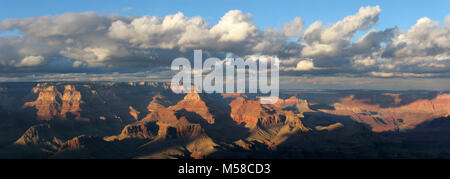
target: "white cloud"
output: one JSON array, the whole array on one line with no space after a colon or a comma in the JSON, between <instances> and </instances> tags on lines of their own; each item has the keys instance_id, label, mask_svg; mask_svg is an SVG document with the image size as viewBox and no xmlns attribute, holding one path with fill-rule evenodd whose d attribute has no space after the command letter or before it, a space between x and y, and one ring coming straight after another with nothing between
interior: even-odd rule
<instances>
[{"instance_id":1,"label":"white cloud","mask_svg":"<svg viewBox=\"0 0 450 179\"><path fill-rule=\"evenodd\" d=\"M177 48L182 49L205 48L210 48L215 50L219 49L227 43L245 43L257 35L257 28L251 20L251 14L244 14L238 10L231 10L222 17L219 23L209 28L207 24L201 17L188 18L181 12L161 18L153 16L152 17L146 16L134 19L130 23L126 23L120 20L112 23L108 33L109 37L115 39L124 40L133 45L143 48L157 48L170 49Z\"/></svg>"},{"instance_id":2,"label":"white cloud","mask_svg":"<svg viewBox=\"0 0 450 179\"><path fill-rule=\"evenodd\" d=\"M448 26L449 16L447 16L444 22L444 26L440 26L438 21L434 21L427 17L424 17L417 20L416 24L406 31L401 31L393 38L392 43L383 53L383 58L393 72L416 73L420 74L421 73L425 74L431 72L442 72L446 67L450 65L450 26Z\"/></svg>"},{"instance_id":3,"label":"white cloud","mask_svg":"<svg viewBox=\"0 0 450 179\"><path fill-rule=\"evenodd\" d=\"M312 60L303 60L299 62L298 61L296 68L296 70L302 71L306 71L310 70L315 69L314 64Z\"/></svg>"},{"instance_id":4,"label":"white cloud","mask_svg":"<svg viewBox=\"0 0 450 179\"><path fill-rule=\"evenodd\" d=\"M217 24L211 28L211 33L219 36L218 40L222 42L236 42L245 40L248 38L256 35L257 28L252 22L252 16L249 14L244 14L239 10L231 10L222 17L218 24Z\"/></svg>"},{"instance_id":5,"label":"white cloud","mask_svg":"<svg viewBox=\"0 0 450 179\"><path fill-rule=\"evenodd\" d=\"M315 61L311 59L295 58L289 58L291 59L283 60L281 62L281 66L282 64L281 70L286 71L290 71L305 72L315 70L322 70L326 68L321 68L315 67L314 62Z\"/></svg>"},{"instance_id":6,"label":"white cloud","mask_svg":"<svg viewBox=\"0 0 450 179\"><path fill-rule=\"evenodd\" d=\"M371 66L376 64L376 60L370 57L366 57L366 58L359 59L355 59L354 64L358 65L367 66Z\"/></svg>"},{"instance_id":7,"label":"white cloud","mask_svg":"<svg viewBox=\"0 0 450 179\"><path fill-rule=\"evenodd\" d=\"M379 14L381 10L379 6L369 6L365 7L361 7L357 14L345 17L343 20L337 22L331 26L323 27L322 22L318 21L313 23L305 32L304 36L305 46L302 51L302 55L305 57L318 58L337 56L347 47L350 46L350 40L358 30L365 30L377 22Z\"/></svg>"},{"instance_id":8,"label":"white cloud","mask_svg":"<svg viewBox=\"0 0 450 179\"><path fill-rule=\"evenodd\" d=\"M280 60L280 69L286 71L291 75L311 74L316 75L345 74L385 77L430 76L448 75L450 64L450 15L446 17L442 25L438 22L426 17L418 19L417 23L409 29L388 28L384 30L370 29L378 20L381 8L377 6L366 6L359 9L356 13L331 24L319 21L314 22L308 27L304 27L305 21L298 16L281 28L259 29L252 20L252 15L238 10L232 10L226 13L217 24L209 24L201 17L187 17L181 12L163 17L149 16L137 17L133 16L101 15L94 12L76 13L67 13L59 15L17 19L8 19L0 22L0 30L16 30L24 36L8 37L0 37L0 68L29 67L19 69L31 69L35 66L45 67L46 64L60 64L53 61L68 61L69 65L79 71L91 67L146 67L169 66L172 59L182 56L190 57L193 49L202 49L206 55L231 53L236 56L260 55L265 56L277 56ZM368 31L355 41L355 34L359 31Z\"/></svg>"},{"instance_id":9,"label":"white cloud","mask_svg":"<svg viewBox=\"0 0 450 179\"><path fill-rule=\"evenodd\" d=\"M394 75L394 73L390 72L371 72L372 75L378 77L393 77Z\"/></svg>"},{"instance_id":10,"label":"white cloud","mask_svg":"<svg viewBox=\"0 0 450 179\"><path fill-rule=\"evenodd\" d=\"M298 37L302 35L303 31L304 20L299 17L297 17L289 24L285 24L283 30L286 36L289 37Z\"/></svg>"},{"instance_id":11,"label":"white cloud","mask_svg":"<svg viewBox=\"0 0 450 179\"><path fill-rule=\"evenodd\" d=\"M44 61L44 57L42 56L28 56L24 58L20 61L21 62L15 65L18 67L28 67L41 65Z\"/></svg>"}]
</instances>

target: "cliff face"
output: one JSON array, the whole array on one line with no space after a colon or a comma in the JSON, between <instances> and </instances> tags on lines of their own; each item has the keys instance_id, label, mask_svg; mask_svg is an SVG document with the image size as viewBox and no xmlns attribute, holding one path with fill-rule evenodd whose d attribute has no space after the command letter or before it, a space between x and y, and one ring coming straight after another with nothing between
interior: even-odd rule
<instances>
[{"instance_id":1,"label":"cliff face","mask_svg":"<svg viewBox=\"0 0 450 179\"><path fill-rule=\"evenodd\" d=\"M151 152L148 156L142 158L170 158L170 155L181 155L187 157L183 150L188 150L190 154L189 157L198 158L203 158L208 154L215 151L216 144L206 135L204 130L200 124L194 123L189 121L186 116L177 114L180 110L191 111L195 110L194 106L206 107L206 105L198 96L192 95L188 95L181 101L175 105L165 97L161 95L155 95L147 107L149 113L141 120L125 126L119 135L104 138L107 141L111 141L116 139L120 140L135 139L141 139L149 141L150 146L143 145L142 148L143 152L156 150L159 151L155 153ZM181 145L185 146L185 149L170 148L166 149L154 149L168 145ZM203 116L212 118L212 115L209 114L208 110L201 110L199 111L195 111L198 115L203 114Z\"/></svg>"},{"instance_id":2,"label":"cliff face","mask_svg":"<svg viewBox=\"0 0 450 179\"><path fill-rule=\"evenodd\" d=\"M285 107L289 106L293 106L299 103L305 103L307 106L307 104L306 100L302 100L300 101L297 97L293 96L289 97L291 98L286 99L282 99L280 98L275 105L283 106ZM305 107L309 108L308 106Z\"/></svg>"},{"instance_id":3,"label":"cliff face","mask_svg":"<svg viewBox=\"0 0 450 179\"><path fill-rule=\"evenodd\" d=\"M93 145L95 146L105 142L101 138L83 135L75 137L65 142L64 142L58 150L60 151L69 150L78 150L82 149L91 145Z\"/></svg>"},{"instance_id":4,"label":"cliff face","mask_svg":"<svg viewBox=\"0 0 450 179\"><path fill-rule=\"evenodd\" d=\"M75 89L76 88L72 85L66 85L61 100L61 106L60 113L61 117L65 119L67 113L71 113L77 117L79 119L81 117L79 112L81 111L80 104L82 103L81 98L81 93Z\"/></svg>"},{"instance_id":5,"label":"cliff face","mask_svg":"<svg viewBox=\"0 0 450 179\"><path fill-rule=\"evenodd\" d=\"M266 127L279 124L283 124L286 120L285 113L280 106L276 105L266 105L260 104L260 100L247 100L241 97L239 97L232 101L229 105L231 109L230 117L238 124L245 123L245 126L249 128L254 128L258 125L263 126L261 127Z\"/></svg>"},{"instance_id":6,"label":"cliff face","mask_svg":"<svg viewBox=\"0 0 450 179\"><path fill-rule=\"evenodd\" d=\"M303 115L304 112L312 112L314 111L309 108L309 104L307 100L301 99L296 98L298 97L292 96L290 98L286 99L281 99L281 98L273 105L277 106L281 108L287 108L291 107L295 109L295 112L297 112L302 115Z\"/></svg>"},{"instance_id":7,"label":"cliff face","mask_svg":"<svg viewBox=\"0 0 450 179\"><path fill-rule=\"evenodd\" d=\"M130 138L150 139L151 139L157 136L158 132L159 126L154 123L135 123L137 124L132 124L125 126L120 135L119 134L119 139Z\"/></svg>"},{"instance_id":8,"label":"cliff face","mask_svg":"<svg viewBox=\"0 0 450 179\"><path fill-rule=\"evenodd\" d=\"M230 115L233 120L238 124L245 123L246 127L252 128L256 127L257 124L259 120L262 116L262 108L259 102L254 100L250 100L248 101L243 98L236 98L238 99L232 101L229 105L231 107L231 111Z\"/></svg>"},{"instance_id":9,"label":"cliff face","mask_svg":"<svg viewBox=\"0 0 450 179\"><path fill-rule=\"evenodd\" d=\"M61 94L57 91L55 86L47 86L39 84L37 84L39 85L32 89L34 93L38 93L38 97L36 101L24 103L24 107L35 107L37 110L37 115L39 120L50 120L55 116L59 116L60 112L60 104L61 103L56 100L61 98Z\"/></svg>"},{"instance_id":10,"label":"cliff face","mask_svg":"<svg viewBox=\"0 0 450 179\"><path fill-rule=\"evenodd\" d=\"M76 119L81 119L80 112L81 110L80 105L82 102L81 97L81 93L75 89L74 85L68 85L64 86L63 94L57 90L56 86L43 84L39 84L33 89L33 93L38 94L38 98L34 101L25 103L23 107L33 107L37 109L37 116L38 120L43 120L48 121L57 118L66 119L68 112L74 115Z\"/></svg>"},{"instance_id":11,"label":"cliff face","mask_svg":"<svg viewBox=\"0 0 450 179\"><path fill-rule=\"evenodd\" d=\"M183 100L182 100L175 105L169 108L173 109L171 110L179 111L184 109L188 112L190 112L195 113L199 115L210 124L214 124L215 120L208 107L205 101L206 100L208 100L201 94L195 93L193 89L192 92L186 95Z\"/></svg>"},{"instance_id":12,"label":"cliff face","mask_svg":"<svg viewBox=\"0 0 450 179\"><path fill-rule=\"evenodd\" d=\"M412 156L416 153L432 153L436 151L429 143L447 147L448 136L450 107L450 94L440 94L432 92L414 93L369 93L339 92L304 94L297 92L285 92L281 96L293 96L277 100L276 104L269 105L261 104L256 94L216 94L190 93L183 96L171 93L165 84L145 82L135 83L101 83L79 84L57 83L39 84L33 88L34 84L29 84L23 93L14 93L22 99L14 107L17 111L10 111L7 105L0 105L0 119L5 119L0 127L2 133L12 133L9 138L4 137L5 145L12 145L11 151L18 149L34 152L44 152L43 157L80 157L167 158L192 157L197 158L229 156L235 158L241 154L245 157L257 153L267 151L271 155L306 157L311 154L319 156L321 152L334 157L346 156L350 158L362 152L362 157L380 155L393 151L392 156ZM0 87L2 96L10 96L12 89ZM77 120L61 120L59 119L77 119L90 118L89 122ZM401 133L379 133L377 132L403 130ZM443 147L436 155L449 150ZM22 151L17 150L18 156L25 156ZM4 132L9 128L17 130L10 132ZM0 155L4 156L1 150L8 149L1 146ZM404 136L416 132L405 140ZM308 101L296 96L308 97ZM33 110L22 110L22 106ZM38 120L34 119L34 108ZM416 143L407 143L414 140L420 141ZM379 150L378 146L386 147ZM427 140L432 142L423 144ZM414 151L414 147L421 148ZM27 118L31 120L18 120Z\"/></svg>"},{"instance_id":13,"label":"cliff face","mask_svg":"<svg viewBox=\"0 0 450 179\"><path fill-rule=\"evenodd\" d=\"M37 151L50 154L57 151L59 147L63 144L64 140L64 138L60 137L58 133L54 131L54 129L48 124L38 124L32 126L23 133L20 138L16 140L13 144L19 146L24 147L28 149L27 151L33 151L37 152Z\"/></svg>"},{"instance_id":14,"label":"cliff face","mask_svg":"<svg viewBox=\"0 0 450 179\"><path fill-rule=\"evenodd\" d=\"M84 135L80 135L64 142L58 149L52 157L57 158L78 158L76 159L83 158L114 158L121 157L120 155L121 153L116 150L115 145L109 143L101 138L97 137Z\"/></svg>"},{"instance_id":15,"label":"cliff face","mask_svg":"<svg viewBox=\"0 0 450 179\"><path fill-rule=\"evenodd\" d=\"M127 125L122 131L118 137L120 140L128 138L155 139L183 138L190 138L198 136L203 132L202 128L199 124L195 124L188 121L184 116L178 117L176 115L176 107L170 106L171 102L161 95L155 95L152 99L147 108L150 113L140 121Z\"/></svg>"},{"instance_id":16,"label":"cliff face","mask_svg":"<svg viewBox=\"0 0 450 179\"><path fill-rule=\"evenodd\" d=\"M181 138L194 138L199 136L204 133L204 131L202 127L198 124L194 124L190 123L183 117L179 119L181 122L176 125L160 122L156 123L160 126L161 129L158 135L161 136L166 139Z\"/></svg>"},{"instance_id":17,"label":"cliff face","mask_svg":"<svg viewBox=\"0 0 450 179\"><path fill-rule=\"evenodd\" d=\"M284 100L280 99L277 104L271 105L260 104L260 100L247 100L241 97L238 97L229 104L231 111L230 116L236 123L240 124L244 123L246 127L250 129L251 133L249 137L246 138L247 141L254 141L265 144L270 148L275 148L290 136L302 132L306 132L311 130L303 125L300 119L303 115L298 111L294 111L284 110L283 108L299 105L302 105L305 101L297 100L295 97ZM241 142L236 144L244 148L248 148L249 146Z\"/></svg>"},{"instance_id":18,"label":"cliff face","mask_svg":"<svg viewBox=\"0 0 450 179\"><path fill-rule=\"evenodd\" d=\"M450 94L442 94L431 100L423 99L419 100L403 106L382 108L378 105L367 104L360 100L356 100L353 95L343 98L340 102L333 104L335 110L322 110L320 111L332 114L349 116L356 121L367 124L376 132L400 130L411 129L424 122L427 121L442 117L447 117L450 113Z\"/></svg>"},{"instance_id":19,"label":"cliff face","mask_svg":"<svg viewBox=\"0 0 450 179\"><path fill-rule=\"evenodd\" d=\"M48 124L38 124L40 125L35 125L30 127L19 139L15 141L15 144L19 144L24 145L32 144L36 145L47 144L51 145L52 144L59 144L61 143L60 139L56 138L55 136L55 132L53 132L50 125Z\"/></svg>"},{"instance_id":20,"label":"cliff face","mask_svg":"<svg viewBox=\"0 0 450 179\"><path fill-rule=\"evenodd\" d=\"M135 109L131 106L129 106L130 112L129 113L135 120L139 120L139 116L140 112Z\"/></svg>"},{"instance_id":21,"label":"cliff face","mask_svg":"<svg viewBox=\"0 0 450 179\"><path fill-rule=\"evenodd\" d=\"M239 97L232 101L229 105L231 109L230 117L238 124L244 123L249 128L254 128L259 125L262 127L268 127L276 125L285 124L296 121L300 122L299 118L303 116L302 113L312 111L309 107L306 100L300 100L293 96L285 100L281 99L274 105L266 105L260 104L260 100L246 100L245 98ZM298 110L293 111L285 108L289 107L294 107ZM291 118L297 118L294 120Z\"/></svg>"}]
</instances>

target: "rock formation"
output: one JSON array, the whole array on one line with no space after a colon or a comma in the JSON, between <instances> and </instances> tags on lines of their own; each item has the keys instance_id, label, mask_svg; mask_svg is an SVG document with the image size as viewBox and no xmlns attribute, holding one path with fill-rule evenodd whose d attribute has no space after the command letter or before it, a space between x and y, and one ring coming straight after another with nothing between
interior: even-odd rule
<instances>
[{"instance_id":1,"label":"rock formation","mask_svg":"<svg viewBox=\"0 0 450 179\"><path fill-rule=\"evenodd\" d=\"M56 86L43 84L38 84L32 91L37 94L38 94L38 98L34 101L25 103L23 107L33 107L37 109L37 114L38 120L43 120L48 121L56 118L65 119L67 118L67 113L70 113L75 116L75 119L81 119L80 112L81 111L80 104L83 103L81 99L81 93L75 89L74 85L65 85L64 88L65 88L63 93L61 93L57 90Z\"/></svg>"},{"instance_id":2,"label":"rock formation","mask_svg":"<svg viewBox=\"0 0 450 179\"><path fill-rule=\"evenodd\" d=\"M320 110L324 112L337 115L349 116L356 121L367 124L376 132L402 130L411 129L424 122L441 117L447 117L450 113L450 94L442 94L431 100L425 99L418 100L409 104L397 107L391 107L383 108L378 105L367 104L360 100L354 99L353 95L343 98L340 102L333 104L335 110Z\"/></svg>"},{"instance_id":3,"label":"rock formation","mask_svg":"<svg viewBox=\"0 0 450 179\"><path fill-rule=\"evenodd\" d=\"M183 116L177 118L175 109L181 109L176 107L170 106L171 102L161 95L155 95L147 108L150 113L140 121L130 124L125 127L117 138L120 140L128 138L155 139L182 138L189 138L199 136L203 131L202 127L198 124L191 123Z\"/></svg>"},{"instance_id":4,"label":"rock formation","mask_svg":"<svg viewBox=\"0 0 450 179\"><path fill-rule=\"evenodd\" d=\"M14 142L15 144L28 145L47 145L62 144L61 140L56 137L56 133L52 130L50 125L48 124L40 124L32 126L19 138L19 139Z\"/></svg>"},{"instance_id":5,"label":"rock formation","mask_svg":"<svg viewBox=\"0 0 450 179\"><path fill-rule=\"evenodd\" d=\"M208 107L205 100L207 100L202 93L197 93L192 90L192 92L187 94L184 98L184 99L179 102L175 105L171 107L170 108L175 111L179 111L183 109L189 112L195 113L199 115L210 124L214 124L214 120L215 120L213 116L210 112L209 105Z\"/></svg>"},{"instance_id":6,"label":"rock formation","mask_svg":"<svg viewBox=\"0 0 450 179\"><path fill-rule=\"evenodd\" d=\"M140 112L135 109L131 106L129 106L130 112L129 113L135 120L139 120L139 116Z\"/></svg>"},{"instance_id":7,"label":"rock formation","mask_svg":"<svg viewBox=\"0 0 450 179\"><path fill-rule=\"evenodd\" d=\"M258 125L264 126L268 126L276 124L280 124L284 122L282 117L283 113L281 113L281 109L273 105L262 105L259 100L247 100L241 97L239 97L231 102L229 105L231 109L230 117L238 124L245 123L246 127L250 128L254 128Z\"/></svg>"}]
</instances>

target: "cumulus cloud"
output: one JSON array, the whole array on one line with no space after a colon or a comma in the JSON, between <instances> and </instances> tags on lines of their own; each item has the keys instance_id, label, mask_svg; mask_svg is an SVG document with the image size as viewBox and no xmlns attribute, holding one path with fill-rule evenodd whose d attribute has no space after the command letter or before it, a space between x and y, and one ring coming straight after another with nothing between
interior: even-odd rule
<instances>
[{"instance_id":1,"label":"cumulus cloud","mask_svg":"<svg viewBox=\"0 0 450 179\"><path fill-rule=\"evenodd\" d=\"M235 42L245 40L250 37L255 36L256 34L257 27L252 23L251 18L252 18L250 14L242 14L242 12L238 10L231 10L222 17L219 23L211 28L211 33L219 36L219 41L224 42Z\"/></svg>"},{"instance_id":2,"label":"cumulus cloud","mask_svg":"<svg viewBox=\"0 0 450 179\"><path fill-rule=\"evenodd\" d=\"M305 32L304 36L304 40L306 44L302 51L302 55L307 57L316 58L322 58L331 56L335 56L339 55L342 51L341 50L349 46L351 39L358 30L364 30L368 28L377 22L379 14L381 11L380 7L377 6L373 7L369 6L367 7L361 7L357 14L345 17L344 19L332 25L327 27L323 27L320 21L313 23Z\"/></svg>"},{"instance_id":3,"label":"cumulus cloud","mask_svg":"<svg viewBox=\"0 0 450 179\"><path fill-rule=\"evenodd\" d=\"M41 65L44 61L44 57L42 56L28 56L24 58L20 61L21 62L15 65L18 67L23 67L36 66Z\"/></svg>"},{"instance_id":4,"label":"cumulus cloud","mask_svg":"<svg viewBox=\"0 0 450 179\"><path fill-rule=\"evenodd\" d=\"M426 17L420 18L410 29L402 30L395 27L379 30L371 29L377 22L382 9L378 6L366 6L359 9L356 13L334 23L315 21L305 28L305 20L298 16L280 28L259 29L254 23L251 14L236 10L229 11L215 24L210 24L201 17L187 17L181 12L163 17L151 16L133 16L101 15L95 12L75 13L67 13L59 15L5 20L0 23L0 30L17 30L22 36L0 36L0 72L9 69L45 70L44 66L59 65L64 62L67 67L81 70L92 68L124 68L169 66L172 59L182 56L191 58L193 49L202 49L207 57L230 53L237 56L265 55L279 57L283 74L295 76L307 74L314 75L349 75L359 76L363 75L386 78L391 77L431 77L448 75L450 71L450 16L447 16L442 24ZM354 36L359 32L364 32L358 39Z\"/></svg>"},{"instance_id":5,"label":"cumulus cloud","mask_svg":"<svg viewBox=\"0 0 450 179\"><path fill-rule=\"evenodd\" d=\"M397 72L414 73L418 74L435 73L436 76L441 72L449 70L450 64L450 27L448 23L450 18L450 16L447 16L444 21L444 25L440 26L438 21L434 21L426 17L418 19L416 24L406 31L402 31L392 39L393 41L383 53L382 56L385 61L380 68L384 71Z\"/></svg>"},{"instance_id":6,"label":"cumulus cloud","mask_svg":"<svg viewBox=\"0 0 450 179\"><path fill-rule=\"evenodd\" d=\"M189 40L182 36L187 36L197 41L205 40L201 36L206 28L206 24L200 17L190 18L185 17L183 13L179 12L179 13L160 18L154 16L150 17L146 16L134 19L129 23L124 22L119 20L112 23L112 24L109 28L108 36L114 39L123 40L135 46L142 48L156 48L171 49L176 47L179 43L180 39L184 39L181 41L189 42Z\"/></svg>"},{"instance_id":7,"label":"cumulus cloud","mask_svg":"<svg viewBox=\"0 0 450 179\"><path fill-rule=\"evenodd\" d=\"M323 26L323 23L319 21L312 23L305 31L301 40L304 43L301 54L301 58L307 58L314 59L314 67L324 67L329 69L325 74L330 74L327 72L360 75L366 75L378 77L418 77L447 76L449 71L450 35L449 22L450 16L447 16L442 27L438 22L425 17L418 20L416 24L406 31L402 31L396 27L379 30L370 29L378 20L381 9L379 6L369 7L361 7L356 14L346 17L342 20L328 26ZM357 31L369 31L355 41L352 41Z\"/></svg>"},{"instance_id":8,"label":"cumulus cloud","mask_svg":"<svg viewBox=\"0 0 450 179\"><path fill-rule=\"evenodd\" d=\"M311 70L315 68L314 65L313 61L311 60L303 60L299 62L298 61L296 68L298 70L302 71L306 71Z\"/></svg>"},{"instance_id":9,"label":"cumulus cloud","mask_svg":"<svg viewBox=\"0 0 450 179\"><path fill-rule=\"evenodd\" d=\"M336 23L326 26L320 21L313 22L304 32L302 38L299 39L302 45L300 59L313 59L313 63L314 68L310 68L310 70L320 71L320 73L313 73L320 75L328 75L337 73L350 74L366 74L370 75L369 71L377 70L376 66L381 53L384 49L385 44L389 44L397 32L397 28L389 28L381 31L369 28L378 21L382 9L378 6L369 6L365 7L361 7L357 13L346 17ZM359 31L368 31L367 32L354 42L355 34ZM289 69L295 69L296 67L286 68Z\"/></svg>"},{"instance_id":10,"label":"cumulus cloud","mask_svg":"<svg viewBox=\"0 0 450 179\"><path fill-rule=\"evenodd\" d=\"M297 59L293 58L293 59L286 60L281 64L285 65L281 68L281 70L288 71L306 71L315 70L319 70L319 68L315 67L314 62L312 59Z\"/></svg>"},{"instance_id":11,"label":"cumulus cloud","mask_svg":"<svg viewBox=\"0 0 450 179\"><path fill-rule=\"evenodd\" d=\"M26 65L22 63L27 57L38 57L44 59L41 61L42 63L46 56L48 57L55 53L54 49L50 47L44 43L38 42L28 39L17 37L0 37L0 68L11 67L16 67L29 66L31 65Z\"/></svg>"},{"instance_id":12,"label":"cumulus cloud","mask_svg":"<svg viewBox=\"0 0 450 179\"><path fill-rule=\"evenodd\" d=\"M121 20L113 22L109 30L108 34L111 38L125 41L134 47L145 48L179 49L183 51L194 49L202 49L220 51L225 51L238 52L234 49L244 50L250 48L245 45L250 45L251 41L258 34L257 27L253 24L251 14L244 14L238 10L231 10L222 17L218 24L211 27L200 17L187 18L182 12L162 18L153 16L151 17L146 16L134 19L130 23L126 23Z\"/></svg>"},{"instance_id":13,"label":"cumulus cloud","mask_svg":"<svg viewBox=\"0 0 450 179\"><path fill-rule=\"evenodd\" d=\"M296 17L291 23L287 24L285 24L283 30L286 36L289 37L298 37L302 35L303 31L304 20L299 17Z\"/></svg>"},{"instance_id":14,"label":"cumulus cloud","mask_svg":"<svg viewBox=\"0 0 450 179\"><path fill-rule=\"evenodd\" d=\"M94 12L76 13L67 13L60 15L18 19L8 19L0 22L0 30L18 30L24 37L16 37L20 44L2 37L6 44L0 43L0 49L12 48L16 50L28 46L31 52L10 53L8 59L1 59L3 66L13 66L26 56L44 56L46 60L51 61L67 58L73 59L73 66L77 67L82 64L92 67L142 66L157 65L167 66L171 60L182 55L186 57L186 52L195 49L200 49L213 53L232 53L243 56L258 53L264 53L283 56L299 55L299 45L287 41L290 37L301 34L303 24L303 20L296 18L281 30L274 30L260 31L252 21L252 14L246 14L239 10L231 10L223 16L217 24L211 26L200 17L187 17L181 12L163 17L149 16L136 17L109 15L104 16ZM46 50L41 50L45 46Z\"/></svg>"}]
</instances>

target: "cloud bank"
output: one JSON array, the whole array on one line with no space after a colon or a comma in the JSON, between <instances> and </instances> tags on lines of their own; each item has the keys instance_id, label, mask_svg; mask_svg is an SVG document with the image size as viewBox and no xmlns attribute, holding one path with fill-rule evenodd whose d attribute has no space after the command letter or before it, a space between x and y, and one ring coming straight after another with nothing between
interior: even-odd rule
<instances>
[{"instance_id":1,"label":"cloud bank","mask_svg":"<svg viewBox=\"0 0 450 179\"><path fill-rule=\"evenodd\" d=\"M162 67L168 67L175 57L191 57L193 49L201 49L206 53L212 55L232 53L237 56L251 56L255 55L275 56L280 59L282 75L293 76L337 76L362 76L382 78L399 77L447 77L450 73L450 16L446 17L443 23L424 17L419 19L410 29L404 30L394 27L381 30L372 29L383 10L378 6L360 7L357 12L329 25L317 20L305 28L305 20L298 16L279 29L273 28L259 29L252 20L252 15L238 10L232 10L226 13L217 24L210 24L201 17L187 17L181 12L163 17L149 16L137 17L133 16L101 15L95 12L75 13L67 13L59 15L5 20L0 23L0 31L18 31L19 36L0 36L0 73L35 72L45 73L58 68L73 71L95 73L95 69L104 68L108 69ZM356 40L355 36L359 32L365 33Z\"/></svg>"}]
</instances>

